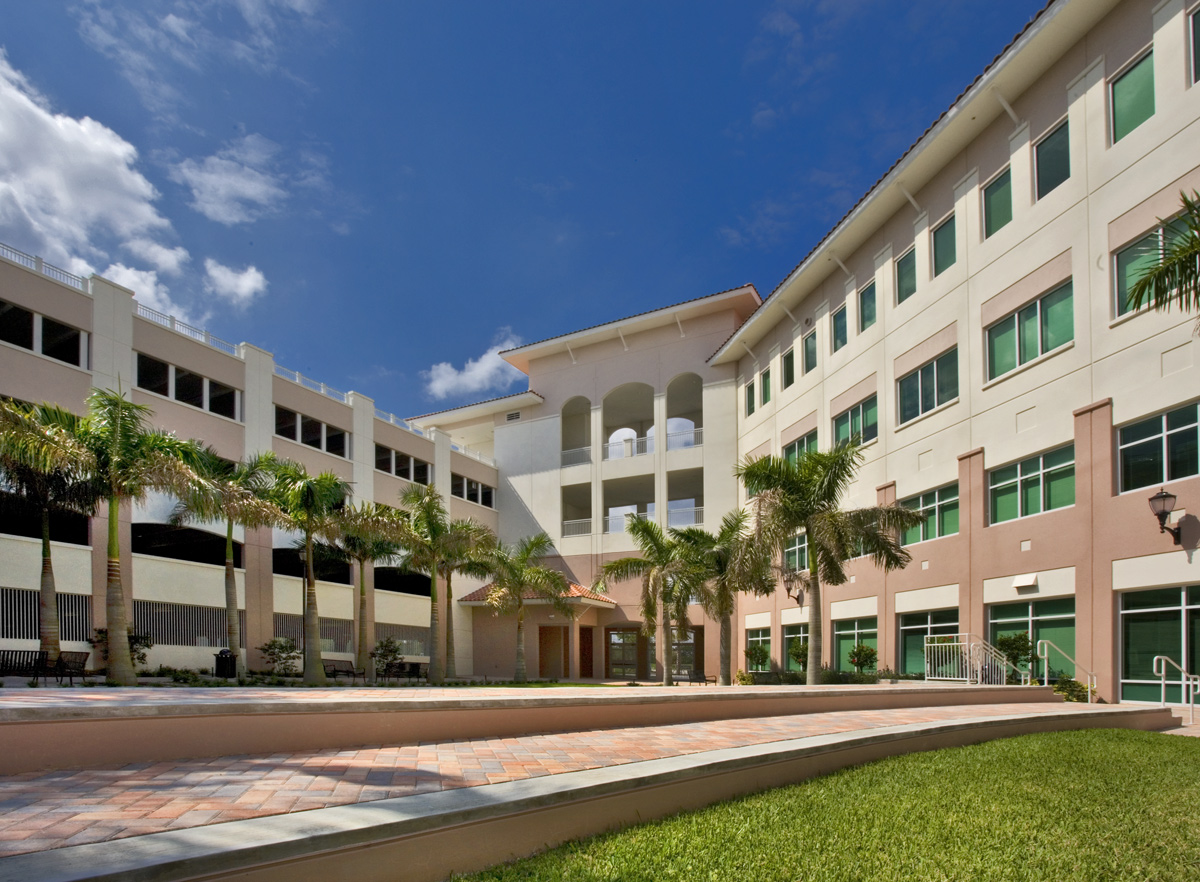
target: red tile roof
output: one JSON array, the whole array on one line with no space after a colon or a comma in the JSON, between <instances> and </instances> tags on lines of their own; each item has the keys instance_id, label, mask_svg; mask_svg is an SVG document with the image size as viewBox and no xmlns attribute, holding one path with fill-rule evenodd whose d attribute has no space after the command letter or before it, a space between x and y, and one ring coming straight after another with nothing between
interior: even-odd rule
<instances>
[{"instance_id":1,"label":"red tile roof","mask_svg":"<svg viewBox=\"0 0 1200 882\"><path fill-rule=\"evenodd\" d=\"M615 599L596 592L578 583L570 582L567 597L616 604ZM461 598L459 602L482 602L486 600L488 592L492 589L492 582ZM524 600L535 600L540 599L532 590L524 595Z\"/></svg>"}]
</instances>

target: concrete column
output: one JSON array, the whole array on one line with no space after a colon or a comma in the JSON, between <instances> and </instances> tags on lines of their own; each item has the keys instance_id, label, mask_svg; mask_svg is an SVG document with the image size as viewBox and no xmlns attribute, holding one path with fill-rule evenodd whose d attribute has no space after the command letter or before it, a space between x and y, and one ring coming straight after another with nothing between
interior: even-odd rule
<instances>
[{"instance_id":1,"label":"concrete column","mask_svg":"<svg viewBox=\"0 0 1200 882\"><path fill-rule=\"evenodd\" d=\"M602 470L604 451L603 408L602 404L593 406L591 416L591 449L592 453L591 480L592 517L591 552L594 559L601 554L603 546L603 535L605 528L605 515ZM587 579L595 578L595 571L588 574Z\"/></svg>"},{"instance_id":2,"label":"concrete column","mask_svg":"<svg viewBox=\"0 0 1200 882\"><path fill-rule=\"evenodd\" d=\"M269 666L257 648L274 638L274 617L275 608L273 562L273 529L245 530L243 550L243 563L245 571L245 596L247 665L250 670L265 670ZM245 366L245 386L242 397L246 456L272 451L273 445L275 412L273 403L274 361L272 353L244 342L240 346Z\"/></svg>"},{"instance_id":3,"label":"concrete column","mask_svg":"<svg viewBox=\"0 0 1200 882\"><path fill-rule=\"evenodd\" d=\"M654 468L654 494L656 522L665 529L668 523L667 513L668 507L668 491L666 471L667 419L667 406L665 391L655 394L653 401L654 433L654 452L652 457Z\"/></svg>"},{"instance_id":4,"label":"concrete column","mask_svg":"<svg viewBox=\"0 0 1200 882\"><path fill-rule=\"evenodd\" d=\"M135 307L133 292L94 274L87 281L93 300L92 360L93 386L106 389L127 391L134 387L132 325Z\"/></svg>"},{"instance_id":5,"label":"concrete column","mask_svg":"<svg viewBox=\"0 0 1200 882\"><path fill-rule=\"evenodd\" d=\"M579 652L579 633L580 627L577 619L572 618L566 629L567 647L567 657L568 661L566 674L568 679L580 679Z\"/></svg>"},{"instance_id":6,"label":"concrete column","mask_svg":"<svg viewBox=\"0 0 1200 882\"><path fill-rule=\"evenodd\" d=\"M244 415L245 447L248 455L272 450L275 425L275 414L273 400L274 359L271 353L247 343L241 343L245 368L245 387L242 398Z\"/></svg>"},{"instance_id":7,"label":"concrete column","mask_svg":"<svg viewBox=\"0 0 1200 882\"><path fill-rule=\"evenodd\" d=\"M986 622L982 574L976 579L977 568L975 558L977 551L973 537L981 536L986 524L987 490L984 463L984 448L980 447L958 456L959 470L959 491L960 537L967 542L969 565L968 577L960 582L959 596L959 631L973 633L987 639Z\"/></svg>"}]
</instances>

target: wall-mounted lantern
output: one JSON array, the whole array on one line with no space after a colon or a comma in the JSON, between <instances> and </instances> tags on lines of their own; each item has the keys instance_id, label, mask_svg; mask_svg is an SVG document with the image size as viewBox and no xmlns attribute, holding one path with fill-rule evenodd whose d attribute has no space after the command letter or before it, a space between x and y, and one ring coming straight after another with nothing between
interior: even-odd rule
<instances>
[{"instance_id":1,"label":"wall-mounted lantern","mask_svg":"<svg viewBox=\"0 0 1200 882\"><path fill-rule=\"evenodd\" d=\"M1165 488L1161 490L1148 500L1151 510L1159 522L1160 532L1169 533L1173 538L1175 545L1181 545L1181 530L1180 526L1170 527L1166 524L1175 506L1178 497L1165 491Z\"/></svg>"}]
</instances>

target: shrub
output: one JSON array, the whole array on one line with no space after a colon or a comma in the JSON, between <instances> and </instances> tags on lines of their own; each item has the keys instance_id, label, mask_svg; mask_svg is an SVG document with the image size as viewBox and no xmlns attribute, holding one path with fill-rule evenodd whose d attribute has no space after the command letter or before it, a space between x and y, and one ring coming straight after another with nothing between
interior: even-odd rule
<instances>
[{"instance_id":1,"label":"shrub","mask_svg":"<svg viewBox=\"0 0 1200 882\"><path fill-rule=\"evenodd\" d=\"M1087 702L1088 698L1088 687L1071 677L1061 676L1052 688L1055 693L1063 695L1066 701L1077 702Z\"/></svg>"},{"instance_id":2,"label":"shrub","mask_svg":"<svg viewBox=\"0 0 1200 882\"><path fill-rule=\"evenodd\" d=\"M753 685L754 681L752 675L740 669L735 672L734 681L736 685Z\"/></svg>"},{"instance_id":3,"label":"shrub","mask_svg":"<svg viewBox=\"0 0 1200 882\"><path fill-rule=\"evenodd\" d=\"M768 647L760 643L756 643L747 647L745 652L748 665L751 669L762 670L766 668L769 662L769 652Z\"/></svg>"},{"instance_id":4,"label":"shrub","mask_svg":"<svg viewBox=\"0 0 1200 882\"><path fill-rule=\"evenodd\" d=\"M809 642L806 640L791 640L788 650L788 655L790 659L798 665L801 671L805 671L807 667L807 663L809 648Z\"/></svg>"},{"instance_id":5,"label":"shrub","mask_svg":"<svg viewBox=\"0 0 1200 882\"><path fill-rule=\"evenodd\" d=\"M403 657L400 644L393 637L388 637L382 640L378 641L372 654L375 662L377 676L382 677L386 671L387 665L399 662Z\"/></svg>"},{"instance_id":6,"label":"shrub","mask_svg":"<svg viewBox=\"0 0 1200 882\"><path fill-rule=\"evenodd\" d=\"M1019 633L1003 636L996 640L996 648L1003 653L1010 664L1018 668L1026 668L1032 673L1035 668L1034 646L1030 640L1028 632ZM1006 681L1011 684L1019 682L1018 678L1009 671Z\"/></svg>"},{"instance_id":7,"label":"shrub","mask_svg":"<svg viewBox=\"0 0 1200 882\"><path fill-rule=\"evenodd\" d=\"M147 661L147 652L154 644L149 634L137 634L130 632L128 637L131 659L134 665L145 665ZM100 651L102 659L106 662L108 658L107 651L108 644L107 629L103 628L94 629L95 636L87 641L92 647Z\"/></svg>"},{"instance_id":8,"label":"shrub","mask_svg":"<svg viewBox=\"0 0 1200 882\"><path fill-rule=\"evenodd\" d=\"M781 676L783 685L804 685L807 681L805 673L792 671L785 671Z\"/></svg>"},{"instance_id":9,"label":"shrub","mask_svg":"<svg viewBox=\"0 0 1200 882\"><path fill-rule=\"evenodd\" d=\"M849 654L848 659L849 663L854 666L857 672L861 673L864 668L870 669L874 668L877 660L878 654L876 649L868 645L860 643L852 648Z\"/></svg>"},{"instance_id":10,"label":"shrub","mask_svg":"<svg viewBox=\"0 0 1200 882\"><path fill-rule=\"evenodd\" d=\"M300 649L292 638L275 638L257 648L272 666L273 673L280 676L294 676L297 672L296 664L301 654Z\"/></svg>"}]
</instances>

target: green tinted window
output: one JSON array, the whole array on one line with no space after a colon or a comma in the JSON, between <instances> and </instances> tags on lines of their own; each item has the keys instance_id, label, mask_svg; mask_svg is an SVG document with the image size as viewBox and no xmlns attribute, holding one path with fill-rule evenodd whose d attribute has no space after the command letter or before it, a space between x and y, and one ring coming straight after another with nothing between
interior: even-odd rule
<instances>
[{"instance_id":1,"label":"green tinted window","mask_svg":"<svg viewBox=\"0 0 1200 882\"><path fill-rule=\"evenodd\" d=\"M833 350L836 351L846 345L848 341L847 309L844 306L832 315L832 324Z\"/></svg>"},{"instance_id":2,"label":"green tinted window","mask_svg":"<svg viewBox=\"0 0 1200 882\"><path fill-rule=\"evenodd\" d=\"M1153 53L1148 53L1112 83L1112 110L1113 142L1116 143L1148 119L1154 114L1155 106L1153 64Z\"/></svg>"},{"instance_id":3,"label":"green tinted window","mask_svg":"<svg viewBox=\"0 0 1200 882\"><path fill-rule=\"evenodd\" d=\"M1040 200L1070 177L1069 133L1068 124L1064 123L1040 141L1035 148L1036 158L1037 195Z\"/></svg>"},{"instance_id":4,"label":"green tinted window","mask_svg":"<svg viewBox=\"0 0 1200 882\"><path fill-rule=\"evenodd\" d=\"M953 215L934 230L933 237L933 276L938 276L956 262L956 230L955 219Z\"/></svg>"},{"instance_id":5,"label":"green tinted window","mask_svg":"<svg viewBox=\"0 0 1200 882\"><path fill-rule=\"evenodd\" d=\"M959 492L957 483L946 487L904 500L900 504L906 508L918 511L926 516L925 522L902 532L901 544L905 545L959 533Z\"/></svg>"},{"instance_id":6,"label":"green tinted window","mask_svg":"<svg viewBox=\"0 0 1200 882\"><path fill-rule=\"evenodd\" d=\"M958 395L957 352L956 348L898 380L899 418L901 425L938 406L954 400Z\"/></svg>"},{"instance_id":7,"label":"green tinted window","mask_svg":"<svg viewBox=\"0 0 1200 882\"><path fill-rule=\"evenodd\" d=\"M1200 427L1197 423L1197 405L1189 405L1170 412L1146 419L1120 429L1118 435L1119 458L1121 474L1121 491L1126 491L1159 484L1200 474Z\"/></svg>"},{"instance_id":8,"label":"green tinted window","mask_svg":"<svg viewBox=\"0 0 1200 882\"><path fill-rule=\"evenodd\" d=\"M1017 367L1017 337L1016 316L1012 315L988 329L988 356L989 378L993 379Z\"/></svg>"},{"instance_id":9,"label":"green tinted window","mask_svg":"<svg viewBox=\"0 0 1200 882\"><path fill-rule=\"evenodd\" d=\"M746 408L746 415L748 416L753 414L755 410L755 386L753 381L746 384L745 394L746 396L745 402Z\"/></svg>"},{"instance_id":10,"label":"green tinted window","mask_svg":"<svg viewBox=\"0 0 1200 882\"><path fill-rule=\"evenodd\" d=\"M897 302L902 303L914 294L917 286L915 256L915 250L910 250L896 261L897 293Z\"/></svg>"},{"instance_id":11,"label":"green tinted window","mask_svg":"<svg viewBox=\"0 0 1200 882\"><path fill-rule=\"evenodd\" d=\"M836 416L834 420L834 443L839 444L847 442L856 436L864 443L878 437L877 399L875 395L865 400Z\"/></svg>"},{"instance_id":12,"label":"green tinted window","mask_svg":"<svg viewBox=\"0 0 1200 882\"><path fill-rule=\"evenodd\" d=\"M816 368L817 364L817 347L816 332L814 331L807 335L803 340L803 367L806 374Z\"/></svg>"},{"instance_id":13,"label":"green tinted window","mask_svg":"<svg viewBox=\"0 0 1200 882\"><path fill-rule=\"evenodd\" d=\"M795 382L795 363L794 350L789 349L782 357L782 388L788 388Z\"/></svg>"},{"instance_id":14,"label":"green tinted window","mask_svg":"<svg viewBox=\"0 0 1200 882\"><path fill-rule=\"evenodd\" d=\"M1026 363L1073 340L1073 287L1070 281L992 326L988 331L988 360L989 378L994 379L1022 364Z\"/></svg>"},{"instance_id":15,"label":"green tinted window","mask_svg":"<svg viewBox=\"0 0 1200 882\"><path fill-rule=\"evenodd\" d=\"M761 396L761 402L764 406L771 401L771 392L770 369L762 370L760 378Z\"/></svg>"},{"instance_id":16,"label":"green tinted window","mask_svg":"<svg viewBox=\"0 0 1200 882\"><path fill-rule=\"evenodd\" d=\"M1030 458L1020 463L993 470L989 476L989 523L994 524L1071 505L1075 503L1074 447L1070 445L1040 456Z\"/></svg>"},{"instance_id":17,"label":"green tinted window","mask_svg":"<svg viewBox=\"0 0 1200 882\"><path fill-rule=\"evenodd\" d=\"M1129 293L1133 286L1149 269L1157 264L1159 255L1159 232L1155 231L1132 245L1118 252L1116 256L1116 280L1117 314L1122 316L1134 307L1129 301Z\"/></svg>"},{"instance_id":18,"label":"green tinted window","mask_svg":"<svg viewBox=\"0 0 1200 882\"><path fill-rule=\"evenodd\" d=\"M1073 340L1073 284L1069 282L1039 300L1041 327L1041 352L1047 352Z\"/></svg>"},{"instance_id":19,"label":"green tinted window","mask_svg":"<svg viewBox=\"0 0 1200 882\"><path fill-rule=\"evenodd\" d=\"M1012 219L1012 199L1011 172L1007 170L996 178L985 188L983 196L984 222L984 232L985 238L990 236L1009 223Z\"/></svg>"},{"instance_id":20,"label":"green tinted window","mask_svg":"<svg viewBox=\"0 0 1200 882\"><path fill-rule=\"evenodd\" d=\"M1193 82L1200 81L1200 11L1192 15L1192 78Z\"/></svg>"},{"instance_id":21,"label":"green tinted window","mask_svg":"<svg viewBox=\"0 0 1200 882\"><path fill-rule=\"evenodd\" d=\"M876 297L875 284L871 283L859 292L859 306L860 332L872 326L876 320Z\"/></svg>"}]
</instances>

